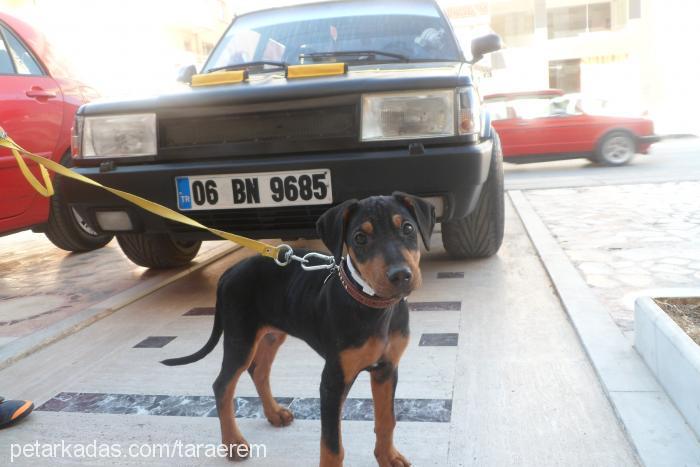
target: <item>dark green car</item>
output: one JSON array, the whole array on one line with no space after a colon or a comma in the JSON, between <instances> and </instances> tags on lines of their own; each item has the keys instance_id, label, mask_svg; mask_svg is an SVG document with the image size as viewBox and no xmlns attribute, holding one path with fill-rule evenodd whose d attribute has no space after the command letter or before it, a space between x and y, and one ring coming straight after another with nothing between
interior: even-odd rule
<instances>
[{"instance_id":1,"label":"dark green car","mask_svg":"<svg viewBox=\"0 0 700 467\"><path fill-rule=\"evenodd\" d=\"M500 144L473 84L471 64L501 46L495 34L473 40L469 60L459 46L448 21L434 0L345 0L258 11L236 17L197 76L193 67L184 70L180 79L193 85L179 93L142 100L87 104L79 110L74 139L77 171L106 185L127 191L180 211L206 225L256 238L315 238L315 220L328 208L348 199L402 191L425 197L435 204L446 250L454 257L483 257L495 254L503 239L503 177ZM202 240L215 239L211 234L159 218L93 187L66 180L65 198L98 233L115 233L125 253L136 263L150 267L171 267L185 264L195 256Z\"/></svg>"}]
</instances>

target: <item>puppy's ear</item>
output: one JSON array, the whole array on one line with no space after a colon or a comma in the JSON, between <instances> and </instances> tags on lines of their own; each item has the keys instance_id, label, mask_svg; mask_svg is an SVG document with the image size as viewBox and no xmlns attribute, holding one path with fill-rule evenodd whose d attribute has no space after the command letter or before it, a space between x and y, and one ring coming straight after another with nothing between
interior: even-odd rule
<instances>
[{"instance_id":1,"label":"puppy's ear","mask_svg":"<svg viewBox=\"0 0 700 467\"><path fill-rule=\"evenodd\" d=\"M400 192L394 192L393 196L397 201L405 206L413 216L418 225L418 229L426 249L430 250L430 240L436 221L435 209L433 205L419 197Z\"/></svg>"},{"instance_id":2,"label":"puppy's ear","mask_svg":"<svg viewBox=\"0 0 700 467\"><path fill-rule=\"evenodd\" d=\"M316 224L317 233L323 242L336 259L338 263L342 256L347 224L353 211L358 207L358 199L350 199L324 212L319 218Z\"/></svg>"}]
</instances>

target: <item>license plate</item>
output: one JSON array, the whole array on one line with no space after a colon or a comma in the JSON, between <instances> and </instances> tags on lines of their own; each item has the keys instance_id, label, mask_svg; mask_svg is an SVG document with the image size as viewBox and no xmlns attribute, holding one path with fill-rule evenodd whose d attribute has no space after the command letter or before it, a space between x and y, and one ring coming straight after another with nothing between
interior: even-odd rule
<instances>
[{"instance_id":1,"label":"license plate","mask_svg":"<svg viewBox=\"0 0 700 467\"><path fill-rule=\"evenodd\" d=\"M316 169L304 171L210 175L176 177L176 183L178 208L182 211L250 208L326 204L333 203L330 169Z\"/></svg>"}]
</instances>

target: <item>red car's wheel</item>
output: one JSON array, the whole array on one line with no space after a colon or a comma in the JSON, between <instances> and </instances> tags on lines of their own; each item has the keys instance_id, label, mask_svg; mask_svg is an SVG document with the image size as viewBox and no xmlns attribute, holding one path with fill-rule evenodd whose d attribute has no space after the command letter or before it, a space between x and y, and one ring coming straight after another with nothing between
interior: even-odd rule
<instances>
[{"instance_id":1,"label":"red car's wheel","mask_svg":"<svg viewBox=\"0 0 700 467\"><path fill-rule=\"evenodd\" d=\"M595 160L600 163L610 166L619 166L627 164L631 161L636 153L636 144L634 138L630 133L623 131L613 131L605 136L600 142L595 155Z\"/></svg>"}]
</instances>

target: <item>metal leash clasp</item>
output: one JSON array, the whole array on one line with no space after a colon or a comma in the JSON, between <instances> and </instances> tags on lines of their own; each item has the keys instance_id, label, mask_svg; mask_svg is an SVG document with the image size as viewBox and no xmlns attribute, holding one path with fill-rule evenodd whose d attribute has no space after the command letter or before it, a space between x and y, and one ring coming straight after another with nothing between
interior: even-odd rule
<instances>
[{"instance_id":1,"label":"metal leash clasp","mask_svg":"<svg viewBox=\"0 0 700 467\"><path fill-rule=\"evenodd\" d=\"M286 244L282 244L278 246L279 250L279 255L273 259L278 265L283 267L288 265L292 261L297 261L301 263L301 267L306 271L320 270L325 269L333 269L337 267L334 257L315 252L310 252L302 257L295 255L292 247ZM309 265L311 259L317 259L323 261L321 264ZM283 259L279 259L280 255Z\"/></svg>"},{"instance_id":2,"label":"metal leash clasp","mask_svg":"<svg viewBox=\"0 0 700 467\"><path fill-rule=\"evenodd\" d=\"M302 259L301 264L302 268L307 271L327 269L332 269L337 267L334 257L314 252L307 253ZM318 260L326 261L323 263L311 266L307 266L307 264L311 258L320 259Z\"/></svg>"}]
</instances>

